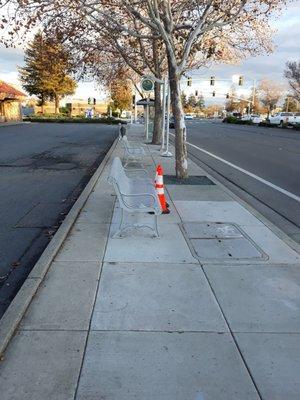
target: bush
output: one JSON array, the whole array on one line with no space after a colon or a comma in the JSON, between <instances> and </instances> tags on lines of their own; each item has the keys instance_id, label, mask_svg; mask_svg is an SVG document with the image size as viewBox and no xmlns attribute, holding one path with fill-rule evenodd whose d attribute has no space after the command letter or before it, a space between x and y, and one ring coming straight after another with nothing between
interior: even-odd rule
<instances>
[{"instance_id":1,"label":"bush","mask_svg":"<svg viewBox=\"0 0 300 400\"><path fill-rule=\"evenodd\" d=\"M234 124L249 125L253 125L253 122L250 120L242 120L233 116L229 116L225 118L224 118L223 122Z\"/></svg>"}]
</instances>

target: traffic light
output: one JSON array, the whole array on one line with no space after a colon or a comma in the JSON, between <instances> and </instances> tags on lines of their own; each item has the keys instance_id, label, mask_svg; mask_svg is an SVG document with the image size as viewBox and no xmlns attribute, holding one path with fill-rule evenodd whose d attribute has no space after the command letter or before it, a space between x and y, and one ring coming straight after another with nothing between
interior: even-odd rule
<instances>
[{"instance_id":1,"label":"traffic light","mask_svg":"<svg viewBox=\"0 0 300 400\"><path fill-rule=\"evenodd\" d=\"M93 99L93 104L96 105L96 98Z\"/></svg>"},{"instance_id":2,"label":"traffic light","mask_svg":"<svg viewBox=\"0 0 300 400\"><path fill-rule=\"evenodd\" d=\"M187 86L192 86L192 78L190 77L188 78L187 79Z\"/></svg>"},{"instance_id":3,"label":"traffic light","mask_svg":"<svg viewBox=\"0 0 300 400\"><path fill-rule=\"evenodd\" d=\"M238 82L239 86L242 86L244 82L244 77L243 76L239 76L239 84Z\"/></svg>"},{"instance_id":4,"label":"traffic light","mask_svg":"<svg viewBox=\"0 0 300 400\"><path fill-rule=\"evenodd\" d=\"M132 95L132 102L133 106L135 106L136 100L136 96L134 95Z\"/></svg>"},{"instance_id":5,"label":"traffic light","mask_svg":"<svg viewBox=\"0 0 300 400\"><path fill-rule=\"evenodd\" d=\"M198 97L198 90L195 91L195 96Z\"/></svg>"},{"instance_id":6,"label":"traffic light","mask_svg":"<svg viewBox=\"0 0 300 400\"><path fill-rule=\"evenodd\" d=\"M88 101L89 106L91 103L91 98L89 96Z\"/></svg>"},{"instance_id":7,"label":"traffic light","mask_svg":"<svg viewBox=\"0 0 300 400\"><path fill-rule=\"evenodd\" d=\"M213 86L215 85L215 76L211 76L210 81L210 85Z\"/></svg>"},{"instance_id":8,"label":"traffic light","mask_svg":"<svg viewBox=\"0 0 300 400\"><path fill-rule=\"evenodd\" d=\"M214 97L216 96L216 92L214 90L212 93L213 98Z\"/></svg>"},{"instance_id":9,"label":"traffic light","mask_svg":"<svg viewBox=\"0 0 300 400\"><path fill-rule=\"evenodd\" d=\"M226 95L227 100L228 99L229 99L230 96L228 92Z\"/></svg>"}]
</instances>

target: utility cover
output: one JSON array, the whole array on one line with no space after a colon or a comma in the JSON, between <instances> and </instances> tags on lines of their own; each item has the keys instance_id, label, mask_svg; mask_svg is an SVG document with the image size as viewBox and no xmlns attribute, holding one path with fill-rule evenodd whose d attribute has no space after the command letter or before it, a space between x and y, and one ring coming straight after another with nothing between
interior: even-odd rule
<instances>
[{"instance_id":1,"label":"utility cover","mask_svg":"<svg viewBox=\"0 0 300 400\"><path fill-rule=\"evenodd\" d=\"M268 258L266 254L256 245L238 225L232 223L210 222L189 222L181 224L181 227L186 238L195 257L204 262L211 262L216 263L221 261L256 260L264 260Z\"/></svg>"}]
</instances>

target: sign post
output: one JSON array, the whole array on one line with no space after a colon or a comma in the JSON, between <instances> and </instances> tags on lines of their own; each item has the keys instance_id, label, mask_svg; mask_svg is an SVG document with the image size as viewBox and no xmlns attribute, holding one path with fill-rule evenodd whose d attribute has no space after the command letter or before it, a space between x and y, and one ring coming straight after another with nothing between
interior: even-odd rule
<instances>
[{"instance_id":1,"label":"sign post","mask_svg":"<svg viewBox=\"0 0 300 400\"><path fill-rule=\"evenodd\" d=\"M142 79L141 83L141 87L143 91L148 93L148 95L146 107L146 111L145 128L145 133L146 139L148 142L149 138L149 110L150 96L150 92L154 91L154 87L155 83L154 79L150 76L144 76Z\"/></svg>"}]
</instances>

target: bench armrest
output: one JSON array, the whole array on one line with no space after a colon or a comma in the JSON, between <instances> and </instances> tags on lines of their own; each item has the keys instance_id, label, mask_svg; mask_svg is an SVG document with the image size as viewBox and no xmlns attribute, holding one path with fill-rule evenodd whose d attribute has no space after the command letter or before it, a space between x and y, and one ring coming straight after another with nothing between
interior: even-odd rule
<instances>
[{"instance_id":1,"label":"bench armrest","mask_svg":"<svg viewBox=\"0 0 300 400\"><path fill-rule=\"evenodd\" d=\"M155 208L155 204L158 204L158 199L156 195L148 193L129 194L127 194L121 193L122 199L128 209L136 209L136 207L134 207L127 203L124 197L129 197L127 198L134 197L148 197L152 199L152 204L148 205L150 206L142 204L143 207L148 208Z\"/></svg>"}]
</instances>

